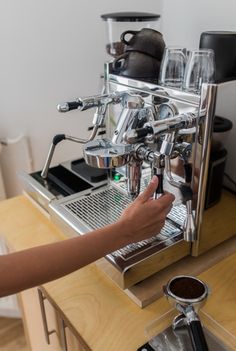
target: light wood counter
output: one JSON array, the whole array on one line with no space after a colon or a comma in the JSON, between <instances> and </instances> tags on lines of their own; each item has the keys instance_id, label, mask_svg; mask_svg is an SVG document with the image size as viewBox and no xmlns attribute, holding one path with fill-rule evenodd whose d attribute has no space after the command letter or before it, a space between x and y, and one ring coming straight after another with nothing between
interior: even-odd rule
<instances>
[{"instance_id":1,"label":"light wood counter","mask_svg":"<svg viewBox=\"0 0 236 351\"><path fill-rule=\"evenodd\" d=\"M134 351L145 342L145 328L149 323L169 310L169 306L165 298L161 298L143 309L138 306L106 276L94 263L76 272L43 286L45 292L54 306L59 309L77 336L88 345L88 350L97 351ZM22 196L0 202L0 233L6 240L12 249L16 251L34 246L65 239L65 235L23 196ZM236 253L234 253L198 276L210 285L212 293L203 310L217 321L229 333L236 337ZM236 340L234 346L236 350Z\"/></svg>"}]
</instances>

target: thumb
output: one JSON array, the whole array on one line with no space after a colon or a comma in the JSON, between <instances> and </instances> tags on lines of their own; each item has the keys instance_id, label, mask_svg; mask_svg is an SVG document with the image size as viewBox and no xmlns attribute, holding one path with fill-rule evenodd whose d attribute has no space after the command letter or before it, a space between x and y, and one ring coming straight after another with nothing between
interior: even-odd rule
<instances>
[{"instance_id":1,"label":"thumb","mask_svg":"<svg viewBox=\"0 0 236 351\"><path fill-rule=\"evenodd\" d=\"M146 189L139 195L137 199L140 201L145 202L149 200L152 196L157 188L158 184L158 177L154 175Z\"/></svg>"}]
</instances>

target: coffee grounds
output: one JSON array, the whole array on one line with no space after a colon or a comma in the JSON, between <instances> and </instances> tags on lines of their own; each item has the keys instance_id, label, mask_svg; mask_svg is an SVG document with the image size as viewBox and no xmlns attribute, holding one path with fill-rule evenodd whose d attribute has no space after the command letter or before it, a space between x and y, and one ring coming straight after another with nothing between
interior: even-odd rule
<instances>
[{"instance_id":1,"label":"coffee grounds","mask_svg":"<svg viewBox=\"0 0 236 351\"><path fill-rule=\"evenodd\" d=\"M197 280L193 278L189 277L180 277L175 279L170 283L169 288L172 293L176 296L180 298L187 299L195 299L200 297L204 294L205 290L205 288L203 284Z\"/></svg>"}]
</instances>

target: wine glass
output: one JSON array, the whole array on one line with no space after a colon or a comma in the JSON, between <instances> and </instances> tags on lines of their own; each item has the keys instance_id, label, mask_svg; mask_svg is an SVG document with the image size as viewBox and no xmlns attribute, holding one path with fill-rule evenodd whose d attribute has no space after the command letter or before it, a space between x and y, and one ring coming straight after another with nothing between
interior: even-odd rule
<instances>
[{"instance_id":1,"label":"wine glass","mask_svg":"<svg viewBox=\"0 0 236 351\"><path fill-rule=\"evenodd\" d=\"M182 88L185 69L186 61L186 49L178 47L166 47L163 56L160 69L159 78L159 84L168 87L178 88L180 89Z\"/></svg>"},{"instance_id":2,"label":"wine glass","mask_svg":"<svg viewBox=\"0 0 236 351\"><path fill-rule=\"evenodd\" d=\"M201 88L202 83L214 83L215 68L214 51L210 49L202 49L196 50L189 51L189 53L185 71L183 86L183 90L197 94L200 94Z\"/></svg>"}]
</instances>

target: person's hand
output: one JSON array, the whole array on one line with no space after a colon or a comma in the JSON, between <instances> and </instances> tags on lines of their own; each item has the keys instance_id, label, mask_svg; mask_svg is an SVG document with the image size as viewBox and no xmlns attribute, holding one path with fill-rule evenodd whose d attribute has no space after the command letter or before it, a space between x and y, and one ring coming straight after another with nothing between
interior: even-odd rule
<instances>
[{"instance_id":1,"label":"person's hand","mask_svg":"<svg viewBox=\"0 0 236 351\"><path fill-rule=\"evenodd\" d=\"M159 199L155 200L151 198L155 191L157 187L158 183L158 178L154 176L148 186L135 200L131 205L124 210L121 217L119 221L123 225L121 226L124 230L125 234L129 236L128 241L129 239L130 243L137 242L146 239L155 235L159 233L161 229L164 225L166 217L172 207L172 204L175 198L173 194L168 193L164 193Z\"/></svg>"}]
</instances>

